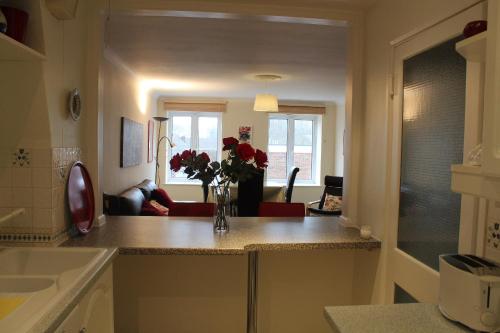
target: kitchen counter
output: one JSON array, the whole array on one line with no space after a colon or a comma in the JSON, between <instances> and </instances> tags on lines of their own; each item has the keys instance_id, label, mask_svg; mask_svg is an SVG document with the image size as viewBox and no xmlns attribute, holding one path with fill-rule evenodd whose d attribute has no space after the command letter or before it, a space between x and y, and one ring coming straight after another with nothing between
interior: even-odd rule
<instances>
[{"instance_id":1,"label":"kitchen counter","mask_svg":"<svg viewBox=\"0 0 500 333\"><path fill-rule=\"evenodd\" d=\"M358 229L342 227L337 218L327 217L279 218L235 217L230 219L230 231L222 234L213 233L212 218L178 217L116 216L111 216L106 218L106 224L101 227L93 229L88 235L76 237L65 242L61 246L84 247L117 247L120 254L141 255L180 254L203 255L211 254L216 255L241 255L251 251L284 250L337 249L377 249L381 247L381 242L373 238L368 240L360 239Z\"/></svg>"},{"instance_id":2,"label":"kitchen counter","mask_svg":"<svg viewBox=\"0 0 500 333\"><path fill-rule=\"evenodd\" d=\"M372 333L405 333L409 332L416 333L454 333L473 332L464 326L450 321L442 316L437 306L433 304L417 303L413 304L373 305L349 306L340 306L326 307L324 313L334 333L357 333L361 332Z\"/></svg>"}]
</instances>

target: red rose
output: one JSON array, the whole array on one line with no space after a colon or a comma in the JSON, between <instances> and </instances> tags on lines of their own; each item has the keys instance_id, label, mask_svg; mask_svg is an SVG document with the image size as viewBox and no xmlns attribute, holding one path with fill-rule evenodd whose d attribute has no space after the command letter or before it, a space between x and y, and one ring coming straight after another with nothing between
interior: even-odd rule
<instances>
[{"instance_id":1,"label":"red rose","mask_svg":"<svg viewBox=\"0 0 500 333\"><path fill-rule=\"evenodd\" d=\"M177 153L178 154L174 155L170 161L170 169L175 172L178 172L181 168L182 157Z\"/></svg>"},{"instance_id":2,"label":"red rose","mask_svg":"<svg viewBox=\"0 0 500 333\"><path fill-rule=\"evenodd\" d=\"M199 155L204 162L208 163L210 162L210 158L208 154L205 152L203 152Z\"/></svg>"},{"instance_id":3,"label":"red rose","mask_svg":"<svg viewBox=\"0 0 500 333\"><path fill-rule=\"evenodd\" d=\"M184 160L185 160L191 157L194 157L196 153L197 152L189 150L185 150L181 153L180 157Z\"/></svg>"},{"instance_id":4,"label":"red rose","mask_svg":"<svg viewBox=\"0 0 500 333\"><path fill-rule=\"evenodd\" d=\"M254 157L257 167L263 169L261 168L266 168L268 165L268 158L266 153L258 149L257 149Z\"/></svg>"},{"instance_id":5,"label":"red rose","mask_svg":"<svg viewBox=\"0 0 500 333\"><path fill-rule=\"evenodd\" d=\"M225 137L227 138L223 138L223 145L224 145L223 149L224 151L229 150L231 149L233 145L237 145L239 142L236 138L232 137Z\"/></svg>"},{"instance_id":6,"label":"red rose","mask_svg":"<svg viewBox=\"0 0 500 333\"><path fill-rule=\"evenodd\" d=\"M247 161L251 159L255 156L256 153L254 149L250 144L246 143L241 143L243 144L238 144L237 149L236 147L236 152L240 159L244 161Z\"/></svg>"}]
</instances>

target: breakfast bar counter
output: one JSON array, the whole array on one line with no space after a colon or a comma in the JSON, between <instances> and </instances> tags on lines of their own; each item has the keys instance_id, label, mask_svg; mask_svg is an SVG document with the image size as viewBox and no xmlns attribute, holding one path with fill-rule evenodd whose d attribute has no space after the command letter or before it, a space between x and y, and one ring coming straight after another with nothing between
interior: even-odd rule
<instances>
[{"instance_id":1,"label":"breakfast bar counter","mask_svg":"<svg viewBox=\"0 0 500 333\"><path fill-rule=\"evenodd\" d=\"M359 230L342 226L336 217L278 218L238 217L231 218L229 231L222 233L213 233L213 218L179 217L116 216L107 218L106 224L98 228L94 228L88 235L76 237L65 242L61 246L78 247L100 247L117 248L120 254L130 258L140 256L155 257L166 255L215 256L219 255L236 256L247 256L247 312L246 333L257 333L257 294L259 259L259 254L265 251L316 250L373 250L381 248L381 242L373 238L363 240L359 234ZM158 307L153 307L151 311Z\"/></svg>"},{"instance_id":2,"label":"breakfast bar counter","mask_svg":"<svg viewBox=\"0 0 500 333\"><path fill-rule=\"evenodd\" d=\"M213 232L211 218L184 217L110 216L102 227L95 228L87 235L74 238L65 242L62 246L89 247L109 247L118 248L120 254L143 255L179 254L206 255L241 255L251 251L284 250L341 249L377 249L381 247L380 241L373 238L367 240L360 238L358 229L343 227L335 217L275 218L243 217L233 217L230 221L230 231L218 234Z\"/></svg>"}]
</instances>

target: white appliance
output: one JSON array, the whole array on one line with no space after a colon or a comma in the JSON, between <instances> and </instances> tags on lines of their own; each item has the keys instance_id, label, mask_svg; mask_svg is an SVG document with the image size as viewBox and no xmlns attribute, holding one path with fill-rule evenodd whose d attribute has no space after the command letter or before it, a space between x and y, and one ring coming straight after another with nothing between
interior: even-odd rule
<instances>
[{"instance_id":1,"label":"white appliance","mask_svg":"<svg viewBox=\"0 0 500 333\"><path fill-rule=\"evenodd\" d=\"M459 322L474 330L489 332L496 332L500 330L500 266L493 262L473 255L469 255L450 254L448 255L441 255L439 259L440 277L439 308L443 315L451 320Z\"/></svg>"}]
</instances>

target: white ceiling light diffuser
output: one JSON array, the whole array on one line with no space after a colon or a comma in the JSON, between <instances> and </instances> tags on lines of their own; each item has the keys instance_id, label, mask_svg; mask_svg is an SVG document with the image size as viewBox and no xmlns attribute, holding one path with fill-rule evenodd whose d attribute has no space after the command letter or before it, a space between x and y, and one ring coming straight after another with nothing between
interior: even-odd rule
<instances>
[{"instance_id":1,"label":"white ceiling light diffuser","mask_svg":"<svg viewBox=\"0 0 500 333\"><path fill-rule=\"evenodd\" d=\"M262 94L257 94L255 99L254 106L254 111L259 112L279 112L277 96L267 93L260 93ZM281 76L269 74L259 74L254 77L258 80L265 81L267 82L280 80Z\"/></svg>"}]
</instances>

